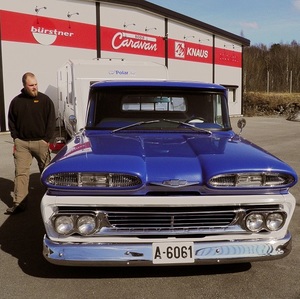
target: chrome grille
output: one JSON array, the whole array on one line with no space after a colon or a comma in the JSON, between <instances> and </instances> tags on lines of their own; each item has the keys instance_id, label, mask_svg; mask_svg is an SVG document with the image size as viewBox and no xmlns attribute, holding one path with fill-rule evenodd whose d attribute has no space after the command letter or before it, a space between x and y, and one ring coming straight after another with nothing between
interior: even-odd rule
<instances>
[{"instance_id":1,"label":"chrome grille","mask_svg":"<svg viewBox=\"0 0 300 299\"><path fill-rule=\"evenodd\" d=\"M188 229L208 227L222 227L230 225L233 221L235 217L235 213L226 211L216 212L217 211L205 212L198 211L192 212L142 212L138 213L134 212L119 212L109 212L107 220L114 228L121 229L181 229L188 228Z\"/></svg>"},{"instance_id":2,"label":"chrome grille","mask_svg":"<svg viewBox=\"0 0 300 299\"><path fill-rule=\"evenodd\" d=\"M59 206L58 214L77 214L93 213L99 218L101 228L94 234L100 236L120 235L145 237L158 236L166 236L175 235L186 236L194 234L201 235L225 233L228 232L245 233L245 231L241 226L241 222L245 215L251 211L272 211L280 209L280 205L247 205L243 206L224 206L220 207L216 206L210 207L159 207L153 208L139 207L107 207L103 209L96 207L79 207Z\"/></svg>"}]
</instances>

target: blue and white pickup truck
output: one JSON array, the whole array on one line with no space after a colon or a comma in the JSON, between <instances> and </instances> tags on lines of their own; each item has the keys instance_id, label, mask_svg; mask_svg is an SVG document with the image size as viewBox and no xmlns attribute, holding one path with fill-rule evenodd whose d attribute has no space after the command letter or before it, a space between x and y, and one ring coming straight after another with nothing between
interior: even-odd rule
<instances>
[{"instance_id":1,"label":"blue and white pickup truck","mask_svg":"<svg viewBox=\"0 0 300 299\"><path fill-rule=\"evenodd\" d=\"M42 200L41 209L46 232L43 253L48 262L60 265L85 266L195 265L269 260L286 256L291 251L291 236L288 229L295 207L295 199L288 191L298 180L294 170L282 161L233 132L230 122L225 88L215 84L161 80L145 81L99 81L91 86L85 128L74 137L56 156L42 174L42 182L48 189ZM240 127L245 126L242 120Z\"/></svg>"}]
</instances>

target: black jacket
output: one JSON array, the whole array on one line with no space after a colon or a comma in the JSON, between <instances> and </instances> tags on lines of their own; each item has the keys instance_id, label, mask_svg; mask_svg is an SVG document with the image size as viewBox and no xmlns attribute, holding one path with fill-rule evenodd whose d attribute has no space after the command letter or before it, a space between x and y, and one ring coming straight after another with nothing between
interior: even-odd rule
<instances>
[{"instance_id":1,"label":"black jacket","mask_svg":"<svg viewBox=\"0 0 300 299\"><path fill-rule=\"evenodd\" d=\"M17 138L28 141L43 140L47 142L53 137L56 125L55 110L52 100L46 95L40 92L39 91L37 97L33 97L27 94L23 88L20 94L11 101L8 114L8 125L13 139Z\"/></svg>"}]
</instances>

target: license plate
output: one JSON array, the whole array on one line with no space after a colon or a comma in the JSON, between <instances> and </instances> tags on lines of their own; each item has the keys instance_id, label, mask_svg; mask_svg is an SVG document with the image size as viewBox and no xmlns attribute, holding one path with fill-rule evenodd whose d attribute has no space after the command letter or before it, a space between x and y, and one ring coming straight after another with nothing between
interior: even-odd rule
<instances>
[{"instance_id":1,"label":"license plate","mask_svg":"<svg viewBox=\"0 0 300 299\"><path fill-rule=\"evenodd\" d=\"M192 242L182 242L178 243L153 243L152 246L152 254L153 264L158 264L179 263L177 264L184 263L194 263L194 243Z\"/></svg>"}]
</instances>

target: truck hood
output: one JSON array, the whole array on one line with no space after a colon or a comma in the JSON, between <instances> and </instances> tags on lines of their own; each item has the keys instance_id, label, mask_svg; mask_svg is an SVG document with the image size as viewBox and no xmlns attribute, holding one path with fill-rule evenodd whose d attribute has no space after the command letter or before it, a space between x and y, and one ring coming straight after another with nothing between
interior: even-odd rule
<instances>
[{"instance_id":1,"label":"truck hood","mask_svg":"<svg viewBox=\"0 0 300 299\"><path fill-rule=\"evenodd\" d=\"M219 174L226 173L249 172L249 168L253 172L266 172L271 171L289 173L296 177L295 171L286 164L274 156L246 140L240 138L232 132L221 132L212 134L198 133L181 134L175 133L150 134L124 133L106 134L95 132L84 132L80 134L61 150L45 170L42 176L42 181L51 174L62 172L80 172L125 173L139 176L144 184L160 184L167 181L175 182L183 181L187 184L203 185L212 177Z\"/></svg>"}]
</instances>

